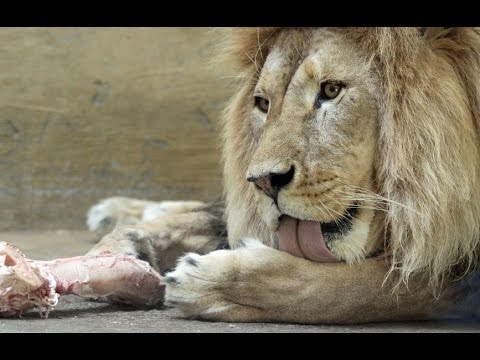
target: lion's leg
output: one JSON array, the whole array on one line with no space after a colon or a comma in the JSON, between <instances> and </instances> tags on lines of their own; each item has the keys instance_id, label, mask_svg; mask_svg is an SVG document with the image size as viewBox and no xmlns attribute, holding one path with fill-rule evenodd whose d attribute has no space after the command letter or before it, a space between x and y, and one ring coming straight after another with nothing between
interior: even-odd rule
<instances>
[{"instance_id":1,"label":"lion's leg","mask_svg":"<svg viewBox=\"0 0 480 360\"><path fill-rule=\"evenodd\" d=\"M189 251L200 254L205 254L216 249L227 247L226 228L223 219L223 208L221 204L210 204L199 208L195 211L166 215L137 225L125 225L117 227L110 233L106 235L86 255L97 255L102 253L129 254L147 261L160 272L174 267L177 259Z\"/></svg>"},{"instance_id":2,"label":"lion's leg","mask_svg":"<svg viewBox=\"0 0 480 360\"><path fill-rule=\"evenodd\" d=\"M96 233L99 238L110 232L116 227L120 225L131 225L153 220L161 215L188 212L205 204L198 201L165 201L157 202L124 197L110 197L100 201L89 209L87 216L87 223L89 230Z\"/></svg>"},{"instance_id":3,"label":"lion's leg","mask_svg":"<svg viewBox=\"0 0 480 360\"><path fill-rule=\"evenodd\" d=\"M425 319L433 311L435 302L433 296L421 280L412 278L408 290L401 286L396 294L392 294L392 282L384 282L389 266L382 260L368 260L350 265L343 263L315 263L265 246L254 240L246 240L246 247L233 250L214 251L204 256L189 254L182 258L174 271L166 274L166 304L176 306L187 316L211 320L245 322L264 321L311 323L356 323L401 320L416 320Z\"/></svg>"}]
</instances>

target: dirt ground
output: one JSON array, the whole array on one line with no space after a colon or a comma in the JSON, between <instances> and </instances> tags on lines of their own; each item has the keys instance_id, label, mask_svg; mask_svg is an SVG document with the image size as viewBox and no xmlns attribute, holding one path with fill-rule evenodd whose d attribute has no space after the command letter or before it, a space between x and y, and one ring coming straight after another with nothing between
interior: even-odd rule
<instances>
[{"instance_id":1,"label":"dirt ground","mask_svg":"<svg viewBox=\"0 0 480 360\"><path fill-rule=\"evenodd\" d=\"M149 310L136 310L128 307L83 300L74 296L66 296L61 298L57 307L50 314L49 319L41 319L38 313L34 311L27 313L20 319L0 319L0 333L9 332L82 332L86 333L99 332L161 332L165 333L174 332L190 332L194 333L213 332L227 333L232 332L296 332L300 333L337 332L480 332L480 323L426 322L375 324L352 326L340 326L254 323L256 324L242 323L230 324L188 320L182 318L180 313L171 309ZM86 252L93 243L93 236L86 232L65 231L31 232L6 232L0 233L0 241L6 241L16 244L28 257L36 259L51 259L61 257L80 255Z\"/></svg>"}]
</instances>

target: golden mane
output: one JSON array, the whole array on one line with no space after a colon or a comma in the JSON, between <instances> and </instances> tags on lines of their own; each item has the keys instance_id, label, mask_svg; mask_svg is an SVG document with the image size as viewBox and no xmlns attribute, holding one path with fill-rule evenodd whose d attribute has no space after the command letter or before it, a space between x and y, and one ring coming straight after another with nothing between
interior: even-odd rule
<instances>
[{"instance_id":1,"label":"golden mane","mask_svg":"<svg viewBox=\"0 0 480 360\"><path fill-rule=\"evenodd\" d=\"M475 266L478 260L480 239L480 163L479 140L480 118L480 30L473 28L404 28L351 28L339 30L362 46L374 59L380 81L379 98L379 138L376 163L376 178L379 194L391 200L384 221L389 234L387 251L391 257L391 270L398 271L401 280L407 282L410 275L421 272L427 273L431 287L438 290L444 279L464 274ZM227 205L228 230L234 244L238 237L250 235L273 240L272 234L261 221L255 208L252 191L244 180L247 166L255 148L256 142L246 118L256 74L268 54L270 44L281 29L259 29L249 28L233 30L227 37L224 53L232 60L241 76L239 89L225 112L223 139L224 182Z\"/></svg>"}]
</instances>

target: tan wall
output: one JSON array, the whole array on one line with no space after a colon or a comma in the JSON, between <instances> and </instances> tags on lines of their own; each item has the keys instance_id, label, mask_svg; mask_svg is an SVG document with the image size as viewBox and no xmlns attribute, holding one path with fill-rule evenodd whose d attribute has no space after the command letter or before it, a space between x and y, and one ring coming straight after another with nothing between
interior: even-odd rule
<instances>
[{"instance_id":1,"label":"tan wall","mask_svg":"<svg viewBox=\"0 0 480 360\"><path fill-rule=\"evenodd\" d=\"M0 230L61 228L83 229L87 207L104 197L118 195L155 199L207 199L220 193L220 177L217 127L220 110L231 92L227 87L227 80L206 65L212 54L212 39L205 28L0 28Z\"/></svg>"}]
</instances>

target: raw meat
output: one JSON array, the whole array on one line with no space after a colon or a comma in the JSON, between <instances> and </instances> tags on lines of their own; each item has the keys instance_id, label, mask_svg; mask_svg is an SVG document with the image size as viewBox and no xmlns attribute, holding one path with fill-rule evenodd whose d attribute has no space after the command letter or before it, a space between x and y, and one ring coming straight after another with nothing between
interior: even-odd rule
<instances>
[{"instance_id":1,"label":"raw meat","mask_svg":"<svg viewBox=\"0 0 480 360\"><path fill-rule=\"evenodd\" d=\"M146 262L137 259L131 256L106 255L94 256L83 256L45 261L37 261L26 259L19 249L13 245L5 242L0 242L0 316L17 316L33 308L38 308L42 317L47 317L50 310L57 304L59 295L66 294L71 294L94 299L101 299L112 302L120 302L133 305L155 307L163 303L164 287L161 282L162 277Z\"/></svg>"}]
</instances>

